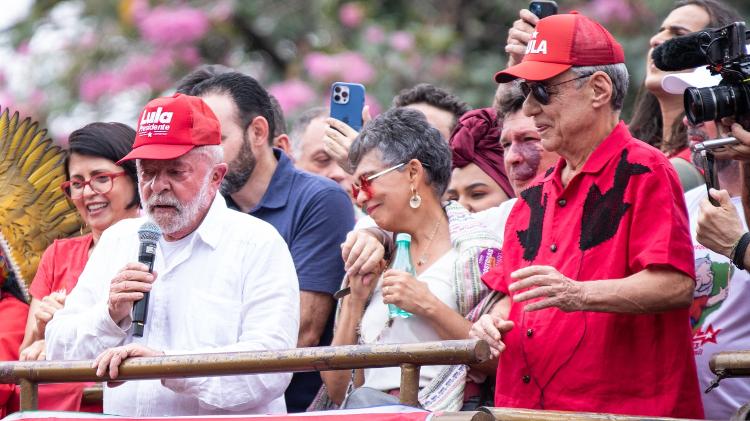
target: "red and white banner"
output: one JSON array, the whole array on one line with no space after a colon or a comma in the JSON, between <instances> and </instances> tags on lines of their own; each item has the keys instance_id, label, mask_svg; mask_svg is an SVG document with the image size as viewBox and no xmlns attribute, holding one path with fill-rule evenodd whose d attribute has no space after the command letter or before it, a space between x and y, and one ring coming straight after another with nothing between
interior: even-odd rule
<instances>
[{"instance_id":1,"label":"red and white banner","mask_svg":"<svg viewBox=\"0 0 750 421\"><path fill-rule=\"evenodd\" d=\"M253 415L231 416L157 417L124 417L100 414L54 411L33 411L17 412L6 417L1 421L124 421L128 420L141 421L249 421L257 420L262 421L395 421L428 421L432 418L430 412L406 406L395 405L355 410L343 410L323 411L282 415Z\"/></svg>"}]
</instances>

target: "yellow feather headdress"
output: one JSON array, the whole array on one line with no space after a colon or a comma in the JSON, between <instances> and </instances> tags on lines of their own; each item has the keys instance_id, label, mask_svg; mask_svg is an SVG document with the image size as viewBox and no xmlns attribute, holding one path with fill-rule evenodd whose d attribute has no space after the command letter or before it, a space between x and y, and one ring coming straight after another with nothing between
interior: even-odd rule
<instances>
[{"instance_id":1,"label":"yellow feather headdress","mask_svg":"<svg viewBox=\"0 0 750 421\"><path fill-rule=\"evenodd\" d=\"M65 153L46 136L47 132L29 118L20 121L18 111L11 115L7 107L0 115L0 247L28 298L27 288L33 279L40 259L44 251L54 239L67 237L79 230L81 223L77 212L61 190L60 185L66 178L63 162Z\"/></svg>"}]
</instances>

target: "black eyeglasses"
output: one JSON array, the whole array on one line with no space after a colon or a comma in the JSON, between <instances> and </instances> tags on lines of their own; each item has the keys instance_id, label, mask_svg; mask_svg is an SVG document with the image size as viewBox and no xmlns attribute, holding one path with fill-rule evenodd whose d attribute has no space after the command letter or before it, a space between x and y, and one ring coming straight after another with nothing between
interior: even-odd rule
<instances>
[{"instance_id":1,"label":"black eyeglasses","mask_svg":"<svg viewBox=\"0 0 750 421\"><path fill-rule=\"evenodd\" d=\"M530 94L533 95L536 101L543 105L548 105L550 102L550 95L549 88L592 76L590 74L570 79L565 81L550 85L538 82L521 82L520 87L525 98Z\"/></svg>"}]
</instances>

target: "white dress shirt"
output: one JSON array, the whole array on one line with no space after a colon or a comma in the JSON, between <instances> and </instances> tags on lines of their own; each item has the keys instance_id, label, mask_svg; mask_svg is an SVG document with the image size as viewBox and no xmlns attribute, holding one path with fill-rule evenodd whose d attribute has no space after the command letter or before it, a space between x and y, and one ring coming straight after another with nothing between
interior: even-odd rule
<instances>
[{"instance_id":1,"label":"white dress shirt","mask_svg":"<svg viewBox=\"0 0 750 421\"><path fill-rule=\"evenodd\" d=\"M173 246L168 261L157 246L154 268L157 276L150 294L147 320L143 337L133 337L130 316L117 325L110 317L107 304L111 280L128 262L138 262L139 241L137 232L145 218L123 220L106 230L101 237L64 308L56 313L46 330L47 359L92 359L106 349L130 343L139 343L170 355L183 354L289 349L296 347L299 327L299 289L294 265L285 242L272 226L252 216L228 209L223 198L217 194L208 213L196 231ZM286 411L283 393L291 379L291 373L156 380L130 381L118 387L104 389L104 413L131 416L156 416L282 413Z\"/></svg>"}]
</instances>

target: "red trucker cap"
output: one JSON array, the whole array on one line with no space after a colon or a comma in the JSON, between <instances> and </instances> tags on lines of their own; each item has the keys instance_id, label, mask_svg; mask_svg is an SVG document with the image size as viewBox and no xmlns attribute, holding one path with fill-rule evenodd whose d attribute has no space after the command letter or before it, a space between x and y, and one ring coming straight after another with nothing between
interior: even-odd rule
<instances>
[{"instance_id":1,"label":"red trucker cap","mask_svg":"<svg viewBox=\"0 0 750 421\"><path fill-rule=\"evenodd\" d=\"M137 159L151 159L164 160L173 159L183 155L198 145L221 145L221 131L218 119L206 103L198 97L180 94L174 96L153 99L148 103L141 114L136 133L135 141L131 152L121 159L118 164L128 160Z\"/></svg>"},{"instance_id":2,"label":"red trucker cap","mask_svg":"<svg viewBox=\"0 0 750 421\"><path fill-rule=\"evenodd\" d=\"M574 66L591 66L624 63L625 59L622 47L604 27L597 22L577 12L566 14L553 15L540 20L535 29L527 46L525 55L521 63L496 73L494 78L499 83L506 83L518 78L533 81L546 80L564 72Z\"/></svg>"}]
</instances>

